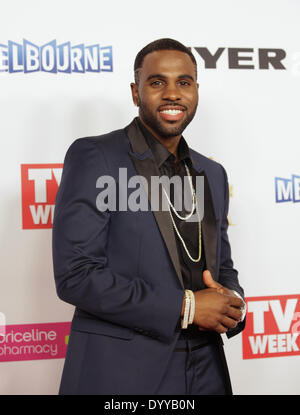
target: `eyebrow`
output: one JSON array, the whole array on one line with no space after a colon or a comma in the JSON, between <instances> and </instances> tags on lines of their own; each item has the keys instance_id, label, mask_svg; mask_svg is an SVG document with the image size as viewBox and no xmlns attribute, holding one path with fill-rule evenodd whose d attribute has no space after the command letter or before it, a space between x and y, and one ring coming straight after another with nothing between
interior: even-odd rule
<instances>
[{"instance_id":1,"label":"eyebrow","mask_svg":"<svg viewBox=\"0 0 300 415\"><path fill-rule=\"evenodd\" d=\"M157 73L159 74L152 74L147 77L147 81L152 79L157 78L166 79L167 77L167 76ZM183 74L178 76L179 79L189 79L193 81L195 81L195 80L191 75L187 74Z\"/></svg>"}]
</instances>

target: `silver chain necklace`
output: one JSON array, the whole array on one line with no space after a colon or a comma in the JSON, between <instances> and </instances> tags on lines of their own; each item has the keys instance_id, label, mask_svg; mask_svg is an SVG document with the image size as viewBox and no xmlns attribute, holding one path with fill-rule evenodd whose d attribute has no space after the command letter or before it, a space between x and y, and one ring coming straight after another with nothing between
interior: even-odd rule
<instances>
[{"instance_id":1,"label":"silver chain necklace","mask_svg":"<svg viewBox=\"0 0 300 415\"><path fill-rule=\"evenodd\" d=\"M190 173L188 168L186 164L184 163L188 176L192 197L192 207L191 211L188 215L184 217L180 215L179 214L176 210L174 206L171 202L169 197L166 191L163 186L163 190L164 192L170 208L171 208L177 217L182 220L187 220L193 215L196 205L196 195L194 190Z\"/></svg>"},{"instance_id":2,"label":"silver chain necklace","mask_svg":"<svg viewBox=\"0 0 300 415\"><path fill-rule=\"evenodd\" d=\"M178 237L181 242L186 253L190 260L194 262L199 262L201 258L201 221L199 215L198 206L195 191L193 187L192 180L189 169L184 162L185 167L189 180L192 196L192 209L190 213L184 217L178 214L175 208L171 202L164 188L163 188L166 198L168 202L169 210L170 215L173 226ZM171 209L179 219L186 221L191 217L195 209L198 217L198 236L199 234L198 243L199 245L198 256L197 258L193 258L188 250L184 241L176 225L172 214Z\"/></svg>"}]
</instances>

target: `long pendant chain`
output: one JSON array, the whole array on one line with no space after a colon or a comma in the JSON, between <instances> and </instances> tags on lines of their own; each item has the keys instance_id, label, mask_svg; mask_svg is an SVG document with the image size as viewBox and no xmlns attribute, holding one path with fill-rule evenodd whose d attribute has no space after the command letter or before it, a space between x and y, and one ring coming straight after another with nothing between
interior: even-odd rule
<instances>
[{"instance_id":1,"label":"long pendant chain","mask_svg":"<svg viewBox=\"0 0 300 415\"><path fill-rule=\"evenodd\" d=\"M184 162L188 177L190 186L192 197L192 208L190 213L185 216L181 216L176 210L174 206L171 202L169 197L166 191L163 186L163 190L164 192L169 205L169 206L178 218L182 220L187 220L193 215L196 205L196 195L194 190L190 173L188 168L186 164Z\"/></svg>"},{"instance_id":2,"label":"long pendant chain","mask_svg":"<svg viewBox=\"0 0 300 415\"><path fill-rule=\"evenodd\" d=\"M164 190L166 196L169 204L169 211L171 218L172 223L176 233L183 246L184 249L187 255L192 262L198 262L200 261L202 252L201 247L201 222L198 209L197 201L194 189L192 183L192 181L190 173L188 168L185 163L185 166L189 179L193 199L192 210L186 217L182 217L178 214L167 195L166 191ZM189 252L183 239L179 232L179 231L176 225L171 212L171 207L174 212L178 218L182 220L186 220L191 217L191 216L196 208L196 210L197 215L198 219L198 236L199 234L198 242L199 246L198 251L198 256L197 258L193 258Z\"/></svg>"}]
</instances>

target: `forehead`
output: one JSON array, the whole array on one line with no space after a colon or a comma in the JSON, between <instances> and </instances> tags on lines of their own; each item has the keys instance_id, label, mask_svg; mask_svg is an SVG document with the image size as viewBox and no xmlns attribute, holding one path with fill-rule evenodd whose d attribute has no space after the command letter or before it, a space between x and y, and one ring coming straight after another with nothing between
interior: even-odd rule
<instances>
[{"instance_id":1,"label":"forehead","mask_svg":"<svg viewBox=\"0 0 300 415\"><path fill-rule=\"evenodd\" d=\"M140 79L147 79L148 76L152 74L162 74L166 76L179 76L185 74L192 75L195 79L196 73L196 68L189 55L183 52L175 50L161 50L159 51L155 51L148 54L144 58L142 66L140 70Z\"/></svg>"}]
</instances>

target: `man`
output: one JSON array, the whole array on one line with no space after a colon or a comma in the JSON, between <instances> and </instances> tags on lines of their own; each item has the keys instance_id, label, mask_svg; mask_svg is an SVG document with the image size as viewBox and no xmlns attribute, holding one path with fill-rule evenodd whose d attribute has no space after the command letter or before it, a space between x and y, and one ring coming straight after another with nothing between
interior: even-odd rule
<instances>
[{"instance_id":1,"label":"man","mask_svg":"<svg viewBox=\"0 0 300 415\"><path fill-rule=\"evenodd\" d=\"M189 49L173 39L161 39L148 45L140 51L135 60L135 82L131 86L133 100L139 109L139 116L127 127L102 136L79 139L72 144L66 155L61 183L57 195L53 231L53 248L54 270L58 296L64 301L76 306L60 390L60 394L231 394L231 388L220 333L226 333L230 337L240 332L245 325L242 321L243 291L238 282L237 273L233 266L227 233L228 193L227 177L223 167L190 149L182 136L182 132L194 117L198 102L198 90L196 61ZM123 209L125 185L119 175L120 169L126 172L128 180L139 175L145 189L149 185L148 197L151 203L151 178L155 176L188 177L193 198L192 209L174 210L174 194L169 194L168 203L169 209ZM204 177L204 220L186 220L198 208L194 193L197 177ZM113 202L105 209L105 200L99 196L104 177L109 177L117 184ZM128 185L128 201L134 192Z\"/></svg>"}]
</instances>

